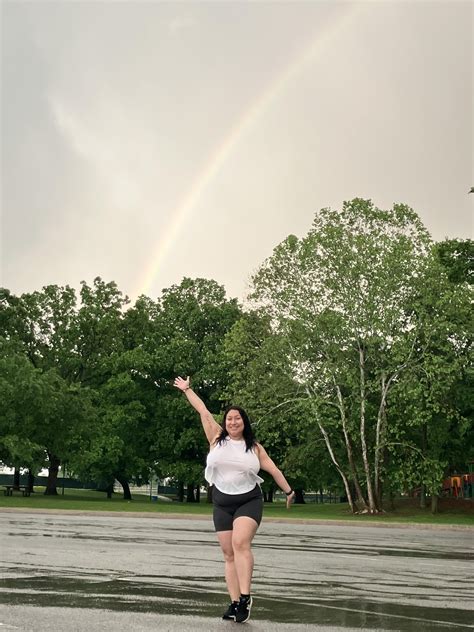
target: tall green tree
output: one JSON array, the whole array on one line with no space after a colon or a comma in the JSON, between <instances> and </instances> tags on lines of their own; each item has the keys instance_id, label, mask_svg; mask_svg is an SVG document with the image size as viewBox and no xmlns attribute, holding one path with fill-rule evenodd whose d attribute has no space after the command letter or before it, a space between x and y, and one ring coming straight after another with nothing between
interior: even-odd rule
<instances>
[{"instance_id":1,"label":"tall green tree","mask_svg":"<svg viewBox=\"0 0 474 632\"><path fill-rule=\"evenodd\" d=\"M87 392L76 385L68 385L55 368L44 371L33 366L27 357L16 350L11 353L11 344L3 341L0 362L0 398L2 402L2 409L0 413L0 459L7 465L17 468L27 468L32 472L37 472L43 467L49 467L49 476L45 494L56 494L56 483L59 465L70 458L76 451L82 440L83 435L88 433L94 422L94 410ZM10 345L10 353L6 348Z\"/></svg>"},{"instance_id":2,"label":"tall green tree","mask_svg":"<svg viewBox=\"0 0 474 632\"><path fill-rule=\"evenodd\" d=\"M204 482L203 475L205 459L208 447L196 413L172 386L175 375L192 376L193 384L211 411L218 414L222 406L217 396L226 378L222 373L218 358L224 343L225 336L241 313L236 300L227 298L223 287L211 280L186 278L179 284L165 289L157 303L158 310L154 325L154 332L147 344L146 350L151 356L151 365L146 373L148 383L154 385L156 397L155 424L150 430L151 446L156 472L162 477L171 477L179 483L188 485L188 501L197 500L199 487Z\"/></svg>"},{"instance_id":3,"label":"tall green tree","mask_svg":"<svg viewBox=\"0 0 474 632\"><path fill-rule=\"evenodd\" d=\"M48 395L42 387L41 372L35 368L24 354L20 345L8 341L0 337L0 400L2 404L0 411L0 461L9 467L20 468L30 468L37 471L43 467L46 458L45 447L38 442L36 431L41 422L39 411L44 397Z\"/></svg>"},{"instance_id":4,"label":"tall green tree","mask_svg":"<svg viewBox=\"0 0 474 632\"><path fill-rule=\"evenodd\" d=\"M433 512L437 507L437 502L442 480L452 469L461 469L473 458L472 445L474 399L473 394L472 350L473 328L471 305L472 301L472 289L466 278L453 277L452 272L438 257L438 249L436 244L433 249L433 256L427 258L424 272L414 288L410 311L417 324L415 346L417 362L411 364L401 378L393 399L394 409L407 421L394 427L396 431L391 438L397 450L390 450L401 463L392 474L401 487L421 488L421 502L424 503L425 492L431 495Z\"/></svg>"},{"instance_id":5,"label":"tall green tree","mask_svg":"<svg viewBox=\"0 0 474 632\"><path fill-rule=\"evenodd\" d=\"M253 300L270 314L276 328L288 340L293 375L304 387L311 402L314 420L322 435L333 463L340 475L351 507L355 510L352 488L362 509L371 513L379 512L383 447L386 443L388 394L402 372L413 359L414 344L413 323L407 314L405 304L431 245L429 236L415 212L405 205L397 204L389 212L376 208L371 201L357 198L344 204L341 212L323 208L316 216L308 234L301 239L291 236L275 248L273 255L264 263L253 279ZM345 446L345 459L339 459L332 438L335 423Z\"/></svg>"},{"instance_id":6,"label":"tall green tree","mask_svg":"<svg viewBox=\"0 0 474 632\"><path fill-rule=\"evenodd\" d=\"M153 329L154 303L142 296L133 308L125 309L129 302L114 282L107 283L97 276L92 285L82 282L76 322L76 345L78 360L78 378L82 386L94 390L98 420L98 426L82 445L81 452L74 460L74 469L83 476L105 482L109 488L115 479L123 486L124 499L131 499L130 481L141 483L148 479L151 467L149 461L149 450L146 438L151 419L147 405L148 392L134 377L131 371L137 366L141 369L150 362L143 344L144 339Z\"/></svg>"},{"instance_id":7,"label":"tall green tree","mask_svg":"<svg viewBox=\"0 0 474 632\"><path fill-rule=\"evenodd\" d=\"M2 290L0 298L0 321L5 339L17 343L18 353L24 353L21 364L24 377L30 375L31 379L26 385L19 380L11 386L20 398L27 395L35 401L34 423L30 423L28 429L24 427L20 435L25 446L30 444L39 445L46 457L42 464L50 470L45 494L55 494L58 469L62 459L66 457L78 434L84 432L85 427L80 406L87 407L88 396L74 387L76 361L74 328L76 315L76 299L74 289L49 285L41 290L16 297L7 290ZM40 461L27 459L20 465L39 470ZM9 403L14 410L14 398ZM25 414L30 408L25 404L24 410ZM64 453L56 453L60 448Z\"/></svg>"},{"instance_id":8,"label":"tall green tree","mask_svg":"<svg viewBox=\"0 0 474 632\"><path fill-rule=\"evenodd\" d=\"M7 339L17 340L32 366L43 373L39 378L45 384L49 379L50 397L50 406L37 423L40 427L34 431L42 437L42 445L47 446L49 475L47 493L55 494L57 474L60 463L71 456L66 435L69 431L71 442L77 433L76 428L68 423L77 417L74 412L74 399L72 395L74 388L86 399L92 398L103 405L97 407L104 415L99 419L107 419L110 412L105 412L105 403L111 407L109 382L114 379L120 356L124 351L122 322L124 309L128 302L113 282L107 283L97 277L91 286L82 281L79 306L75 292L70 287L46 286L42 290L16 297L5 289L0 295L0 323ZM102 438L104 428L113 429L114 424L85 424L81 434L86 426L91 434L98 433ZM64 406L72 407L66 420ZM73 461L78 464L80 454Z\"/></svg>"},{"instance_id":9,"label":"tall green tree","mask_svg":"<svg viewBox=\"0 0 474 632\"><path fill-rule=\"evenodd\" d=\"M124 499L131 501L130 480L140 484L148 481L150 470L147 429L149 421L146 414L146 408L142 401L141 389L129 372L118 371L101 388L96 390L94 396L97 425L94 430L84 437L83 441L70 462L70 467L84 479L97 481L110 490L115 479L123 486Z\"/></svg>"}]
</instances>

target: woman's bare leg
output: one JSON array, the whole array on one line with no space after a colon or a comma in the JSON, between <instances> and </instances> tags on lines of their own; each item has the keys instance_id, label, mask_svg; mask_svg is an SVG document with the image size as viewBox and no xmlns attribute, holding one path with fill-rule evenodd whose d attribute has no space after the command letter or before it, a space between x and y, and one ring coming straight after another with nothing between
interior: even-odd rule
<instances>
[{"instance_id":1,"label":"woman's bare leg","mask_svg":"<svg viewBox=\"0 0 474 632\"><path fill-rule=\"evenodd\" d=\"M232 544L233 530L227 531L219 531L217 534L221 548L223 552L225 561L225 577L228 591L232 601L239 601L240 593L241 593L235 565L234 552Z\"/></svg>"},{"instance_id":2,"label":"woman's bare leg","mask_svg":"<svg viewBox=\"0 0 474 632\"><path fill-rule=\"evenodd\" d=\"M252 518L245 516L240 516L234 520L233 524L232 539L232 545L234 557L234 564L240 590L240 594L250 594L254 560L251 548L251 543L254 537L258 527L257 522Z\"/></svg>"}]
</instances>

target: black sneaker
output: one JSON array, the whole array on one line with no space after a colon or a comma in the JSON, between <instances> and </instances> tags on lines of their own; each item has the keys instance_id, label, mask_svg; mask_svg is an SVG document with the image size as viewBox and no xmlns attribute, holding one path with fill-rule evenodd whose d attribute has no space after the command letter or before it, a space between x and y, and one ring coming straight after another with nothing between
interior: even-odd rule
<instances>
[{"instance_id":1,"label":"black sneaker","mask_svg":"<svg viewBox=\"0 0 474 632\"><path fill-rule=\"evenodd\" d=\"M235 620L236 616L237 609L240 602L234 601L233 600L225 612L222 617L222 619L227 620Z\"/></svg>"},{"instance_id":2,"label":"black sneaker","mask_svg":"<svg viewBox=\"0 0 474 632\"><path fill-rule=\"evenodd\" d=\"M250 619L250 612L252 605L252 598L251 596L247 598L241 598L237 607L235 619L236 623L244 623Z\"/></svg>"}]
</instances>

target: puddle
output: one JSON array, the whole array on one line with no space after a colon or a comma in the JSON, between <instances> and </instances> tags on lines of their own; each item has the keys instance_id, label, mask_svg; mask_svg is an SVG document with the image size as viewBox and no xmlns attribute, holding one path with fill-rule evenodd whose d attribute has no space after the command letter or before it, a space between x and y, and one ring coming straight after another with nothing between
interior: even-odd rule
<instances>
[{"instance_id":1,"label":"puddle","mask_svg":"<svg viewBox=\"0 0 474 632\"><path fill-rule=\"evenodd\" d=\"M170 576L149 576L154 582L123 579L106 579L100 575L92 578L60 577L53 575L34 576L5 579L0 582L0 597L3 604L46 607L93 608L121 611L196 616L219 618L227 602L226 594L197 586L204 578L212 584L210 578L188 577L186 586L170 586ZM454 608L422 607L373 601L369 599L356 597L348 599L288 598L262 594L257 590L252 614L254 620L264 620L282 623L297 623L371 629L379 629L406 632L442 632L473 629L471 625L472 613Z\"/></svg>"}]
</instances>

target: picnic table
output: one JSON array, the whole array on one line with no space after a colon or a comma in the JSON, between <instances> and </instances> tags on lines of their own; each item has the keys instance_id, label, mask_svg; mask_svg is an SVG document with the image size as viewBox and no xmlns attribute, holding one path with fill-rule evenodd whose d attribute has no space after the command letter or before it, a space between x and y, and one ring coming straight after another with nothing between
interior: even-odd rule
<instances>
[{"instance_id":1,"label":"picnic table","mask_svg":"<svg viewBox=\"0 0 474 632\"><path fill-rule=\"evenodd\" d=\"M4 495L7 496L13 496L13 491L15 490L22 491L23 496L30 496L30 490L29 486L24 485L16 486L9 484L11 485L4 485Z\"/></svg>"}]
</instances>

